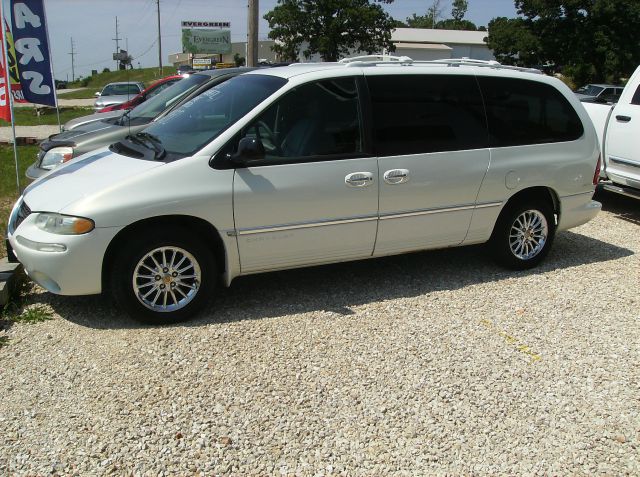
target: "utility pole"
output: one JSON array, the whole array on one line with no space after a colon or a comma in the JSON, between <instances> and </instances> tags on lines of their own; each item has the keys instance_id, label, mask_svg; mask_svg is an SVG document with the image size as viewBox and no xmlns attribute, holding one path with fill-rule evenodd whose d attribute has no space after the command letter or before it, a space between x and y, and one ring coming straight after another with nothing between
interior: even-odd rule
<instances>
[{"instance_id":1,"label":"utility pole","mask_svg":"<svg viewBox=\"0 0 640 477\"><path fill-rule=\"evenodd\" d=\"M118 54L120 50L119 49L119 42L121 39L118 35L118 19L116 15L115 20L115 25L116 31L115 38L113 39L116 43L116 54ZM117 59L116 62L116 71L119 70L119 63Z\"/></svg>"},{"instance_id":2,"label":"utility pole","mask_svg":"<svg viewBox=\"0 0 640 477\"><path fill-rule=\"evenodd\" d=\"M67 53L71 55L71 61L72 77L72 81L75 81L74 60L74 56L77 54L74 49L74 42L72 36L71 38L71 52L69 53Z\"/></svg>"},{"instance_id":3,"label":"utility pole","mask_svg":"<svg viewBox=\"0 0 640 477\"><path fill-rule=\"evenodd\" d=\"M160 0L156 0L157 4L157 12L158 34L158 52L159 72L160 76L163 76L162 57L161 34L160 10Z\"/></svg>"},{"instance_id":4,"label":"utility pole","mask_svg":"<svg viewBox=\"0 0 640 477\"><path fill-rule=\"evenodd\" d=\"M258 65L258 32L259 10L259 0L248 0L248 18L247 41L247 66L253 67Z\"/></svg>"}]
</instances>

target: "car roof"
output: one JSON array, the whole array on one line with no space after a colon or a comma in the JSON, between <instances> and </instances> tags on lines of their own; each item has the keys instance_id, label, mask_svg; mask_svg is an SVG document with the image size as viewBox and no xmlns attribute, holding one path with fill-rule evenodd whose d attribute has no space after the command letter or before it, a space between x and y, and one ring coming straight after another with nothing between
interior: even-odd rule
<instances>
[{"instance_id":1,"label":"car roof","mask_svg":"<svg viewBox=\"0 0 640 477\"><path fill-rule=\"evenodd\" d=\"M124 81L126 82L112 82L105 85L106 88L106 86L117 85L138 85L142 84L141 82L137 81L132 81L128 82Z\"/></svg>"},{"instance_id":2,"label":"car roof","mask_svg":"<svg viewBox=\"0 0 640 477\"><path fill-rule=\"evenodd\" d=\"M340 62L312 63L294 63L287 66L269 68L263 71L255 71L248 74L265 74L288 79L298 76L311 74L319 77L324 76L322 72L327 72L327 77L333 76L340 71L339 76L355 72L376 74L385 73L417 73L450 74L454 73L465 74L484 74L493 76L524 77L545 82L545 76L538 69L515 67L501 64L495 61L474 60L466 58L429 61L415 61L407 57L390 57L394 60L375 60L381 56L369 56L345 59Z\"/></svg>"},{"instance_id":3,"label":"car roof","mask_svg":"<svg viewBox=\"0 0 640 477\"><path fill-rule=\"evenodd\" d=\"M237 68L224 68L208 70L201 70L188 74L193 75L204 75L214 77L232 73L240 74L260 69L266 69L268 68L245 67L241 67Z\"/></svg>"},{"instance_id":4,"label":"car roof","mask_svg":"<svg viewBox=\"0 0 640 477\"><path fill-rule=\"evenodd\" d=\"M614 87L622 87L624 86L609 84L590 83L584 86L593 86L605 88Z\"/></svg>"}]
</instances>

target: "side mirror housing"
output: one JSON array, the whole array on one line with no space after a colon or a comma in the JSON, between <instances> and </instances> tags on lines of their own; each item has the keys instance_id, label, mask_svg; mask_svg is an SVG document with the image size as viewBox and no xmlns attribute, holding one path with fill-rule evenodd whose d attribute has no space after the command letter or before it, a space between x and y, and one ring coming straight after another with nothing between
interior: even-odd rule
<instances>
[{"instance_id":1,"label":"side mirror housing","mask_svg":"<svg viewBox=\"0 0 640 477\"><path fill-rule=\"evenodd\" d=\"M101 96L101 93L99 92L95 92L94 96L97 97Z\"/></svg>"},{"instance_id":2,"label":"side mirror housing","mask_svg":"<svg viewBox=\"0 0 640 477\"><path fill-rule=\"evenodd\" d=\"M237 152L230 157L231 161L236 164L247 165L264 160L265 156L265 150L261 141L258 138L244 137L240 139Z\"/></svg>"}]
</instances>

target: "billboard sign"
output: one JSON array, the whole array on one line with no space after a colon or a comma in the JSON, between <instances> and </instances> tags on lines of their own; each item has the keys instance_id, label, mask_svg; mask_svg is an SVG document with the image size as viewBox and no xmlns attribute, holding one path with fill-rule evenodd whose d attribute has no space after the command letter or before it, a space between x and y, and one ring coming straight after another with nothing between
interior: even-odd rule
<instances>
[{"instance_id":1,"label":"billboard sign","mask_svg":"<svg viewBox=\"0 0 640 477\"><path fill-rule=\"evenodd\" d=\"M181 21L181 28L217 28L230 29L230 22L225 22L203 21Z\"/></svg>"},{"instance_id":2,"label":"billboard sign","mask_svg":"<svg viewBox=\"0 0 640 477\"><path fill-rule=\"evenodd\" d=\"M182 40L183 52L197 54L227 54L231 53L231 47L230 30L226 29L212 29L182 28Z\"/></svg>"}]
</instances>

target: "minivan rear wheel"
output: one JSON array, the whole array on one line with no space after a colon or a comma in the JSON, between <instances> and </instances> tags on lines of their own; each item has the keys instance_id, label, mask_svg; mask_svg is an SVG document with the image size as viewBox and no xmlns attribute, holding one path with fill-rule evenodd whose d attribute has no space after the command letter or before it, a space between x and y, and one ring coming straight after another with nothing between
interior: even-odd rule
<instances>
[{"instance_id":1,"label":"minivan rear wheel","mask_svg":"<svg viewBox=\"0 0 640 477\"><path fill-rule=\"evenodd\" d=\"M168 324L180 322L190 318L203 308L208 303L215 285L215 260L212 252L197 239L189 236L189 232L184 230L172 232L155 230L129 242L116 256L111 275L111 290L115 303L135 319L150 324Z\"/></svg>"},{"instance_id":2,"label":"minivan rear wheel","mask_svg":"<svg viewBox=\"0 0 640 477\"><path fill-rule=\"evenodd\" d=\"M543 203L523 202L504 210L497 222L490 243L495 259L505 267L517 270L529 269L538 265L547 255L551 247L555 234L554 213L550 206Z\"/></svg>"}]
</instances>

